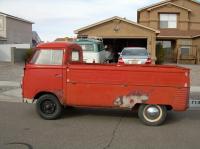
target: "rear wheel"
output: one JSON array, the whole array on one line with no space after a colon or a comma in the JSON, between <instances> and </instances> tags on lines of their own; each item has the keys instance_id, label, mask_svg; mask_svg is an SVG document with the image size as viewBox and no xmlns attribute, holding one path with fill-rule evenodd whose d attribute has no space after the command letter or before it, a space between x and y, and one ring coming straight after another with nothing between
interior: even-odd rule
<instances>
[{"instance_id":1,"label":"rear wheel","mask_svg":"<svg viewBox=\"0 0 200 149\"><path fill-rule=\"evenodd\" d=\"M156 126L160 125L165 121L167 114L167 110L165 106L157 105L147 105L143 104L141 105L140 106L138 111L138 115L141 121L146 125L152 126Z\"/></svg>"},{"instance_id":2,"label":"rear wheel","mask_svg":"<svg viewBox=\"0 0 200 149\"><path fill-rule=\"evenodd\" d=\"M60 117L62 113L62 108L63 108L58 99L53 95L49 94L45 94L45 95L40 96L38 100L37 101L36 105L37 111L40 116L45 119L50 120L56 119Z\"/></svg>"}]
</instances>

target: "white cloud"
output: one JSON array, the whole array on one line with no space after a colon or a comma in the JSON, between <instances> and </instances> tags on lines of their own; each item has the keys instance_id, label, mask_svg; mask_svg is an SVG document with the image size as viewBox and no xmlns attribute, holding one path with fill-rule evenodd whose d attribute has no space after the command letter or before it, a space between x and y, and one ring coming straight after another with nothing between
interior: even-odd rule
<instances>
[{"instance_id":1,"label":"white cloud","mask_svg":"<svg viewBox=\"0 0 200 149\"><path fill-rule=\"evenodd\" d=\"M52 0L33 0L35 1L29 0L0 0L0 11L16 16L24 18L29 20L35 22L33 28L37 31L43 40L53 40L57 37L62 36L73 36L73 30L78 29L76 28L82 27L109 17L115 16L119 16L136 21L137 13L137 9L150 4L151 3L157 2L160 0L86 0L56 0L58 1Z\"/></svg>"}]
</instances>

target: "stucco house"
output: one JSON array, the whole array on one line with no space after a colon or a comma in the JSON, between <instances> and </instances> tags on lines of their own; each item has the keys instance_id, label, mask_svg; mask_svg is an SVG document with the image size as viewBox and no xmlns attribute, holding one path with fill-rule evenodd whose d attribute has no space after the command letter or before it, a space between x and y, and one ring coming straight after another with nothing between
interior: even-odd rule
<instances>
[{"instance_id":1,"label":"stucco house","mask_svg":"<svg viewBox=\"0 0 200 149\"><path fill-rule=\"evenodd\" d=\"M0 44L32 44L32 26L33 22L20 18L4 13L0 12Z\"/></svg>"},{"instance_id":2,"label":"stucco house","mask_svg":"<svg viewBox=\"0 0 200 149\"><path fill-rule=\"evenodd\" d=\"M128 46L135 46L146 47L151 56L154 61L156 60L156 44L162 44L165 52L165 56L164 58L166 62L178 62L181 60L191 60L195 62L193 63L198 63L199 59L200 39L200 3L196 1L192 0L164 0L159 3L139 9L137 13L137 23L127 19L126 18L114 17L95 23L79 29L74 32L79 36L93 36L102 38L105 44L111 44L113 48L116 53L121 51L123 47Z\"/></svg>"},{"instance_id":3,"label":"stucco house","mask_svg":"<svg viewBox=\"0 0 200 149\"><path fill-rule=\"evenodd\" d=\"M156 37L157 42L162 44L164 48L165 52L165 60L168 61L191 60L197 61L198 57L198 51L200 47L200 3L194 0L166 0L159 3L139 9L137 15L138 13L138 23L158 30L161 32Z\"/></svg>"},{"instance_id":4,"label":"stucco house","mask_svg":"<svg viewBox=\"0 0 200 149\"><path fill-rule=\"evenodd\" d=\"M0 12L0 61L7 62L13 62L11 63L17 62L21 62L23 61L27 51L32 45L32 26L33 22L4 13Z\"/></svg>"}]
</instances>

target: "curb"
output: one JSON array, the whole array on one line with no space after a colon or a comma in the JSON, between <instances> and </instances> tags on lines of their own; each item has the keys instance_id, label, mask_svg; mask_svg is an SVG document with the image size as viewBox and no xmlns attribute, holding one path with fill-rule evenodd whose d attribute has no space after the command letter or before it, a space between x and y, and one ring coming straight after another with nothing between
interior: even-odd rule
<instances>
[{"instance_id":1,"label":"curb","mask_svg":"<svg viewBox=\"0 0 200 149\"><path fill-rule=\"evenodd\" d=\"M200 92L200 86L191 86L190 88L190 92Z\"/></svg>"},{"instance_id":2,"label":"curb","mask_svg":"<svg viewBox=\"0 0 200 149\"><path fill-rule=\"evenodd\" d=\"M16 87L20 87L20 82L16 82L6 81L0 81L0 86L7 86Z\"/></svg>"}]
</instances>

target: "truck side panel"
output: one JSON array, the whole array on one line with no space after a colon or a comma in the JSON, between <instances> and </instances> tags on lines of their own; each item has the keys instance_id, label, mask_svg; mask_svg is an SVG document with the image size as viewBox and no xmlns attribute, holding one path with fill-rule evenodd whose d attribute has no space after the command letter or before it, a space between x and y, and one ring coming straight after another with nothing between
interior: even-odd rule
<instances>
[{"instance_id":1,"label":"truck side panel","mask_svg":"<svg viewBox=\"0 0 200 149\"><path fill-rule=\"evenodd\" d=\"M174 67L169 69L164 67L146 66L121 66L111 65L79 64L74 65L70 65L67 72L67 84L65 89L67 94L67 98L65 102L70 105L81 106L113 107L132 108L135 104L139 103L171 105L174 110L185 110L187 107L188 87L189 83L186 73L189 70Z\"/></svg>"}]
</instances>

